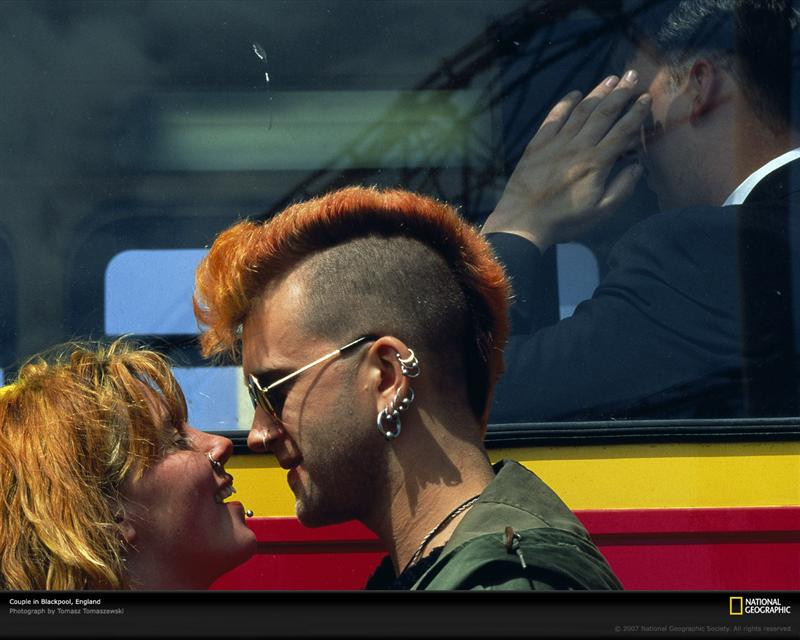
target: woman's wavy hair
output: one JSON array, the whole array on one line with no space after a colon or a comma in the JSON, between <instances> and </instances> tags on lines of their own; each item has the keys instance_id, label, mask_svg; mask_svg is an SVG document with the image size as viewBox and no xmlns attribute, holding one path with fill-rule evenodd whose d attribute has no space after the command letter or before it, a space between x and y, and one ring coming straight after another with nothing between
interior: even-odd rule
<instances>
[{"instance_id":1,"label":"woman's wavy hair","mask_svg":"<svg viewBox=\"0 0 800 640\"><path fill-rule=\"evenodd\" d=\"M130 588L124 564L125 545L117 526L122 507L121 489L125 480L138 478L147 467L164 456L174 438L174 430L165 427L165 420L176 427L186 421L186 401L163 356L120 339L108 345L72 343L33 358L20 368L16 382L0 389L0 588L8 590L61 590ZM153 393L164 406L164 415L153 415Z\"/></svg>"},{"instance_id":2,"label":"woman's wavy hair","mask_svg":"<svg viewBox=\"0 0 800 640\"><path fill-rule=\"evenodd\" d=\"M509 329L508 308L510 289L504 272L482 235L449 205L405 190L349 187L291 206L264 223L243 220L220 234L197 270L194 307L198 322L206 329L201 338L204 356L227 354L239 358L241 327L253 303L271 281L282 276L311 256L358 240L364 248L378 247L379 257L331 270L329 280L337 275L335 286L315 287L313 295L317 301L327 290L340 308L348 308L354 325L366 322L380 310L373 304L373 314L356 306L357 295L346 296L354 287L350 280L362 279L357 287L388 291L380 307L389 307L389 314L405 327L426 322L430 325L445 326L440 343L452 338L440 317L449 313L461 314L458 324L463 326L463 344L459 348L464 367L463 372L473 412L485 421L490 393L503 368L502 355ZM420 254L409 248L408 241L421 243L443 259L442 270L450 273L463 302L432 314L428 322L407 309L423 311L441 305L428 281L439 277L433 270L423 272L413 259ZM399 270L409 275L400 286L396 281ZM420 302L421 288L431 291L425 302ZM416 333L432 332L430 327L420 327ZM405 240L391 245L392 238ZM419 339L412 328L411 338Z\"/></svg>"}]
</instances>

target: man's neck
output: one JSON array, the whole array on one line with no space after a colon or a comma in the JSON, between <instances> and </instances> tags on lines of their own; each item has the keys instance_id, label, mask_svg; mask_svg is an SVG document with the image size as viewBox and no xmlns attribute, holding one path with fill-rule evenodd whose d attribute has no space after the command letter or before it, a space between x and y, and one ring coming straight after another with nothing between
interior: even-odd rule
<instances>
[{"instance_id":1,"label":"man's neck","mask_svg":"<svg viewBox=\"0 0 800 640\"><path fill-rule=\"evenodd\" d=\"M774 158L767 162L750 174L736 188L727 198L722 205L724 206L743 204L750 194L762 180L775 171L787 164L800 158L800 148L797 147Z\"/></svg>"},{"instance_id":2,"label":"man's neck","mask_svg":"<svg viewBox=\"0 0 800 640\"><path fill-rule=\"evenodd\" d=\"M754 173L773 160L793 149L800 143L789 130L774 132L762 124L755 117L751 116L742 120L752 124L741 124L735 128L734 147L730 158L730 172L725 183L720 185L719 193L715 194L716 204L721 204Z\"/></svg>"},{"instance_id":3,"label":"man's neck","mask_svg":"<svg viewBox=\"0 0 800 640\"><path fill-rule=\"evenodd\" d=\"M425 544L419 557L424 557L428 552L446 541L465 512L461 512L448 518L455 509L471 498L481 493L495 476L480 442L469 443L451 436L443 427L437 432L448 434L444 439L433 442L418 442L418 446L399 452L402 460L397 460L395 490L389 499L388 507L371 522L364 523L377 534L386 547L398 574L405 568L423 543ZM441 524L441 529L425 538Z\"/></svg>"},{"instance_id":4,"label":"man's neck","mask_svg":"<svg viewBox=\"0 0 800 640\"><path fill-rule=\"evenodd\" d=\"M761 115L753 111L746 96L738 91L733 91L732 99L692 126L693 135L688 137L690 144L685 150L685 158L689 171L682 167L675 172L684 177L661 207L669 209L691 206L721 206L737 187L753 173L770 161L797 146L798 141L793 139L792 132L787 128L776 131L766 125Z\"/></svg>"}]
</instances>

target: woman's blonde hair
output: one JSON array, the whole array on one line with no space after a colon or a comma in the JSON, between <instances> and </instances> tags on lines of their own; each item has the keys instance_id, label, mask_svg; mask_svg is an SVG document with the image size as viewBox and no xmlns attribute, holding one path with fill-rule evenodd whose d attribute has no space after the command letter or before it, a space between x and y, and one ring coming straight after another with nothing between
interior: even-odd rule
<instances>
[{"instance_id":1,"label":"woman's blonde hair","mask_svg":"<svg viewBox=\"0 0 800 640\"><path fill-rule=\"evenodd\" d=\"M116 525L122 512L121 487L127 478L135 478L169 450L187 417L186 401L163 356L119 339L108 346L72 343L35 357L22 366L15 383L0 389L0 588L15 590L52 589L68 590L129 588L124 562L125 544ZM164 411L154 411L153 399L158 397Z\"/></svg>"}]
</instances>

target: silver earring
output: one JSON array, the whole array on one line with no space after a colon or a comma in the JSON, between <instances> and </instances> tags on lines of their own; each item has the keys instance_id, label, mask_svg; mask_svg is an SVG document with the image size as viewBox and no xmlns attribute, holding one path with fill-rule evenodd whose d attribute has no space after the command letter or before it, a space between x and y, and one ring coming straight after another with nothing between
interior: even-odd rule
<instances>
[{"instance_id":1,"label":"silver earring","mask_svg":"<svg viewBox=\"0 0 800 640\"><path fill-rule=\"evenodd\" d=\"M419 361L411 348L408 349L410 355L402 359L399 353L395 354L401 366L401 370L404 376L411 378L419 376L420 372L420 366Z\"/></svg>"},{"instance_id":2,"label":"silver earring","mask_svg":"<svg viewBox=\"0 0 800 640\"><path fill-rule=\"evenodd\" d=\"M378 414L376 424L377 429L384 437L387 441L395 439L400 435L402 426L400 413L408 410L414 399L414 390L409 386L407 396L401 399L399 397L401 390L398 390L393 400Z\"/></svg>"}]
</instances>

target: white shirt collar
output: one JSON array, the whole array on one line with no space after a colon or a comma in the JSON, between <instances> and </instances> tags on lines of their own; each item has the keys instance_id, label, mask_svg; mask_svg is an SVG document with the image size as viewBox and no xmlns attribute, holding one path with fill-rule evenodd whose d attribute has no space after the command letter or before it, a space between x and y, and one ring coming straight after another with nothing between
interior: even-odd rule
<instances>
[{"instance_id":1,"label":"white shirt collar","mask_svg":"<svg viewBox=\"0 0 800 640\"><path fill-rule=\"evenodd\" d=\"M756 185L765 177L782 166L800 157L800 146L787 152L765 164L747 177L729 196L722 205L726 206L742 204L747 197Z\"/></svg>"}]
</instances>

